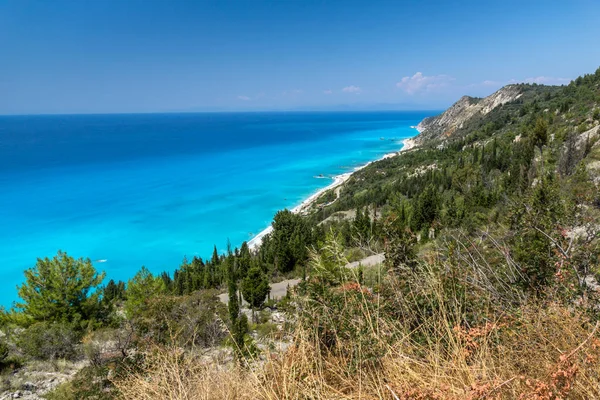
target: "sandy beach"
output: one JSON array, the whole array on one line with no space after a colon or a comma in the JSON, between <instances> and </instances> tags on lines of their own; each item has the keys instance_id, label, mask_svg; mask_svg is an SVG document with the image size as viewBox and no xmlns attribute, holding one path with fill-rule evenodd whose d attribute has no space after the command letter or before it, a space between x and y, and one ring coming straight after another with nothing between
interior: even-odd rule
<instances>
[{"instance_id":1,"label":"sandy beach","mask_svg":"<svg viewBox=\"0 0 600 400\"><path fill-rule=\"evenodd\" d=\"M366 167L376 161L389 158L394 157L405 151L407 151L415 147L417 142L412 138L402 140L403 146L399 151L386 154L378 160L371 161L361 166L355 168L354 171L338 175L333 178L333 182L329 185L319 190L304 200L297 206L291 209L292 212L301 214L307 212L316 200L323 194L329 190L334 189L344 184L352 175L354 173ZM264 236L272 232L273 228L270 224L268 227L263 230L249 241L248 244L249 248L253 250L259 247Z\"/></svg>"}]
</instances>

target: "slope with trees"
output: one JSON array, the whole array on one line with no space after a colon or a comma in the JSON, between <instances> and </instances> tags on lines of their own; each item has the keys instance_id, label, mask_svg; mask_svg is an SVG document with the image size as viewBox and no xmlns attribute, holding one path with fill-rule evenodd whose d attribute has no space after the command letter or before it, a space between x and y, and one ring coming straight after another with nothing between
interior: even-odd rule
<instances>
[{"instance_id":1,"label":"slope with trees","mask_svg":"<svg viewBox=\"0 0 600 400\"><path fill-rule=\"evenodd\" d=\"M74 260L61 252L52 260L41 260L28 274L19 309L2 314L2 328L10 334L0 343L1 358L20 357L26 360L82 357L85 351L91 365L78 375L80 384L63 385L54 398L81 398L89 395L138 399L170 397L178 390L204 398L541 398L600 398L598 311L600 236L600 69L561 87L522 84L509 87L511 95L466 102L474 108L458 123L446 117L436 130L424 131L419 148L373 163L357 172L341 188L338 200L303 217L284 210L275 215L272 231L254 253L244 244L221 255L215 250L210 260L185 259L175 272L155 275L143 269L127 283L111 282L100 288L101 277L86 260ZM249 324L241 307L243 298L258 312L264 305L269 281L293 275L305 278L293 295L272 306L286 311L293 326L283 333L294 345L288 352L271 357L259 354L255 324ZM231 345L239 362L224 370L198 359L198 351L222 343ZM368 268L346 269L349 260L385 251L385 265ZM219 290L230 294L227 308L216 300ZM67 293L55 290L64 281ZM97 343L112 343L110 352ZM108 365L118 365L108 376ZM70 347L58 339L68 338Z\"/></svg>"}]
</instances>

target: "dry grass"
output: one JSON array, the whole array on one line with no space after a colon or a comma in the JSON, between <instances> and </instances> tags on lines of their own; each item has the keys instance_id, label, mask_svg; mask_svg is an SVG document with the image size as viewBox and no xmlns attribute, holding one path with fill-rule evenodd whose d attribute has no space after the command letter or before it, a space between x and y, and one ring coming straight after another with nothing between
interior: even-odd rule
<instances>
[{"instance_id":1,"label":"dry grass","mask_svg":"<svg viewBox=\"0 0 600 400\"><path fill-rule=\"evenodd\" d=\"M528 399L547 400L600 398L600 337L597 324L575 308L573 303L552 295L539 302L532 302L510 288L512 261L498 257L492 266L478 259L488 258L464 247L454 249L453 256L423 264L420 273L409 272L400 278L389 276L377 295L360 286L352 276L342 284L319 292L319 287L308 288L309 295L296 298L297 315L292 346L282 354L263 354L262 361L255 361L247 368L236 367L228 368L202 363L176 349L157 348L148 354L146 368L115 383L123 398L134 400L164 399L181 400L217 399L290 399L361 399L429 399L433 400L484 399Z\"/></svg>"},{"instance_id":2,"label":"dry grass","mask_svg":"<svg viewBox=\"0 0 600 400\"><path fill-rule=\"evenodd\" d=\"M116 384L124 398L135 400L165 399L180 400L223 399L500 399L581 399L600 398L600 342L595 328L584 317L555 304L543 307L524 307L521 315L479 327L464 328L448 324L449 319L439 319L433 329L438 333L425 340L412 338L410 334L392 344L383 336L375 339L387 346L385 355L375 363L364 360L353 362L343 352L325 351L309 325L299 329L293 346L284 354L269 356L265 362L253 369L227 369L200 363L176 349L153 349L144 373L133 374Z\"/></svg>"},{"instance_id":3,"label":"dry grass","mask_svg":"<svg viewBox=\"0 0 600 400\"><path fill-rule=\"evenodd\" d=\"M256 383L252 381L252 375L243 370L228 370L204 363L188 356L178 348L163 348L157 347L149 351L146 364L143 373L131 374L124 379L116 382L117 388L123 399L148 400L165 399L163 400L178 400L241 399L259 398L255 389Z\"/></svg>"}]
</instances>

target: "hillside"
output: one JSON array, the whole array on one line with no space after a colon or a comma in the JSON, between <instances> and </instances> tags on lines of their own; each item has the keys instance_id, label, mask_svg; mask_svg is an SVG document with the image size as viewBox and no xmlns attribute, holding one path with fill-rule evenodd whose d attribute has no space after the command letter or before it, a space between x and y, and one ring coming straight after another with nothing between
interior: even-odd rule
<instances>
[{"instance_id":1,"label":"hillside","mask_svg":"<svg viewBox=\"0 0 600 400\"><path fill-rule=\"evenodd\" d=\"M431 184L437 185L441 204L436 215L438 223L447 213L450 200L460 209L467 201L471 207L478 203L478 208L503 208L505 202L498 202L500 196L510 196L520 192L524 188L514 184L530 185L535 178L536 170L540 169L539 153L530 132L534 130L537 121L542 117L547 126L547 142L544 148L544 160L548 163L545 168L569 175L582 159L593 179L597 179L597 168L594 162L597 156L596 127L599 123L598 110L598 73L580 79L564 87L521 84L508 86L484 99L462 98L445 112L438 116L425 119L420 125L421 132L416 139L419 147L397 157L389 158L373 164L353 175L341 192L340 198L332 205L314 213L315 220L322 220L338 212L374 205L384 213L404 202L406 212L415 206L416 196Z\"/></svg>"},{"instance_id":2,"label":"hillside","mask_svg":"<svg viewBox=\"0 0 600 400\"><path fill-rule=\"evenodd\" d=\"M23 288L24 304L2 315L0 349L11 395L32 364L59 360L86 365L48 396L52 399L337 399L519 399L600 398L600 152L600 69L561 87L521 84L508 86L483 99L464 97L442 114L420 122L416 148L368 165L351 176L340 188L324 193L303 217L285 210L278 212L260 248L252 252L246 244L206 260L186 258L172 276L168 271L156 277L144 268L130 280L101 286L91 264L60 253L53 260L39 260ZM268 283L296 277L302 281L280 301L268 299ZM77 301L65 304L63 293L70 293ZM227 307L217 300L226 291Z\"/></svg>"},{"instance_id":3,"label":"hillside","mask_svg":"<svg viewBox=\"0 0 600 400\"><path fill-rule=\"evenodd\" d=\"M425 118L417 127L420 133L416 138L417 143L424 143L430 140L441 139L451 137L456 131L464 128L466 123L476 116L483 117L497 107L510 102L513 102L523 96L523 89L518 85L507 85L486 98L475 98L465 95L444 112L437 116Z\"/></svg>"}]
</instances>

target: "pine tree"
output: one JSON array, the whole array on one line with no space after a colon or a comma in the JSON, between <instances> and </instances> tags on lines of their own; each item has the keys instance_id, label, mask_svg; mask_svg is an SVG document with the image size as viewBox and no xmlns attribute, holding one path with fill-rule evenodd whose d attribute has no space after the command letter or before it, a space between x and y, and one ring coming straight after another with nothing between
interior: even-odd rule
<instances>
[{"instance_id":1,"label":"pine tree","mask_svg":"<svg viewBox=\"0 0 600 400\"><path fill-rule=\"evenodd\" d=\"M414 202L413 213L414 220L413 223L416 230L419 230L424 227L429 227L433 221L437 218L439 211L439 199L436 188L430 183Z\"/></svg>"},{"instance_id":2,"label":"pine tree","mask_svg":"<svg viewBox=\"0 0 600 400\"><path fill-rule=\"evenodd\" d=\"M32 268L25 270L25 282L18 289L18 295L24 301L16 306L22 309L25 314L37 321L65 321L69 322L79 319L87 319L93 317L94 309L97 305L101 291L97 290L104 277L104 273L98 273L93 266L90 259L74 259L62 251L58 251L57 255L52 258L38 259L36 265Z\"/></svg>"},{"instance_id":3,"label":"pine tree","mask_svg":"<svg viewBox=\"0 0 600 400\"><path fill-rule=\"evenodd\" d=\"M299 215L293 213L288 210L278 211L273 220L273 232L271 238L271 244L276 268L281 272L289 272L297 265L306 261L308 257L308 252L307 248L312 242L312 234L311 229L306 220Z\"/></svg>"},{"instance_id":4,"label":"pine tree","mask_svg":"<svg viewBox=\"0 0 600 400\"><path fill-rule=\"evenodd\" d=\"M107 302L117 301L125 299L125 291L124 282L120 281L117 284L112 278L106 286L103 291L103 300Z\"/></svg>"},{"instance_id":5,"label":"pine tree","mask_svg":"<svg viewBox=\"0 0 600 400\"><path fill-rule=\"evenodd\" d=\"M547 144L548 138L548 125L545 119L539 117L536 122L535 126L533 130L533 141L534 145L538 147L540 151L541 163L541 171L543 176L544 162L543 151L543 147Z\"/></svg>"},{"instance_id":6,"label":"pine tree","mask_svg":"<svg viewBox=\"0 0 600 400\"><path fill-rule=\"evenodd\" d=\"M219 257L217 250L216 245L214 245L213 254L212 253L211 264L214 266L218 265L220 260Z\"/></svg>"},{"instance_id":7,"label":"pine tree","mask_svg":"<svg viewBox=\"0 0 600 400\"><path fill-rule=\"evenodd\" d=\"M167 272L163 271L160 276L160 278L163 282L166 290L169 292L171 292L173 287L173 281L170 276Z\"/></svg>"},{"instance_id":8,"label":"pine tree","mask_svg":"<svg viewBox=\"0 0 600 400\"><path fill-rule=\"evenodd\" d=\"M253 267L248 270L247 276L243 280L241 284L241 291L245 300L249 303L252 309L253 315L256 309L262 307L263 304L267 296L270 292L270 286L267 278L263 273L259 267Z\"/></svg>"},{"instance_id":9,"label":"pine tree","mask_svg":"<svg viewBox=\"0 0 600 400\"><path fill-rule=\"evenodd\" d=\"M165 293L166 289L164 282L160 277L156 276L156 278L144 265L140 270L133 278L128 281L127 288L127 300L125 304L125 310L130 317L138 314L140 310L144 308L148 299L152 298Z\"/></svg>"},{"instance_id":10,"label":"pine tree","mask_svg":"<svg viewBox=\"0 0 600 400\"><path fill-rule=\"evenodd\" d=\"M495 137L493 140L492 148L490 156L490 170L493 169L497 168L497 141Z\"/></svg>"},{"instance_id":11,"label":"pine tree","mask_svg":"<svg viewBox=\"0 0 600 400\"><path fill-rule=\"evenodd\" d=\"M242 279L246 276L247 273L250 268L251 260L251 256L249 248L246 242L243 242L241 248L239 252L238 261L239 274L239 278Z\"/></svg>"},{"instance_id":12,"label":"pine tree","mask_svg":"<svg viewBox=\"0 0 600 400\"><path fill-rule=\"evenodd\" d=\"M407 225L407 217L405 207L405 201L402 201L400 213L399 218L399 225L403 227Z\"/></svg>"},{"instance_id":13,"label":"pine tree","mask_svg":"<svg viewBox=\"0 0 600 400\"><path fill-rule=\"evenodd\" d=\"M552 242L550 238L553 234L557 223L565 212L554 181L549 178L542 178L540 183L534 188L526 203L517 208L513 213L513 228L518 232L515 236L515 258L521 265L524 279L520 280L523 286L538 294L542 293L544 288L550 283L555 271L555 266L554 254L552 250Z\"/></svg>"},{"instance_id":14,"label":"pine tree","mask_svg":"<svg viewBox=\"0 0 600 400\"><path fill-rule=\"evenodd\" d=\"M226 258L228 289L228 297L229 299L228 308L230 320L230 330L232 337L234 350L239 357L244 352L244 337L247 331L247 320L240 318L240 305L238 299L238 293L237 280L234 263L227 259Z\"/></svg>"}]
</instances>

